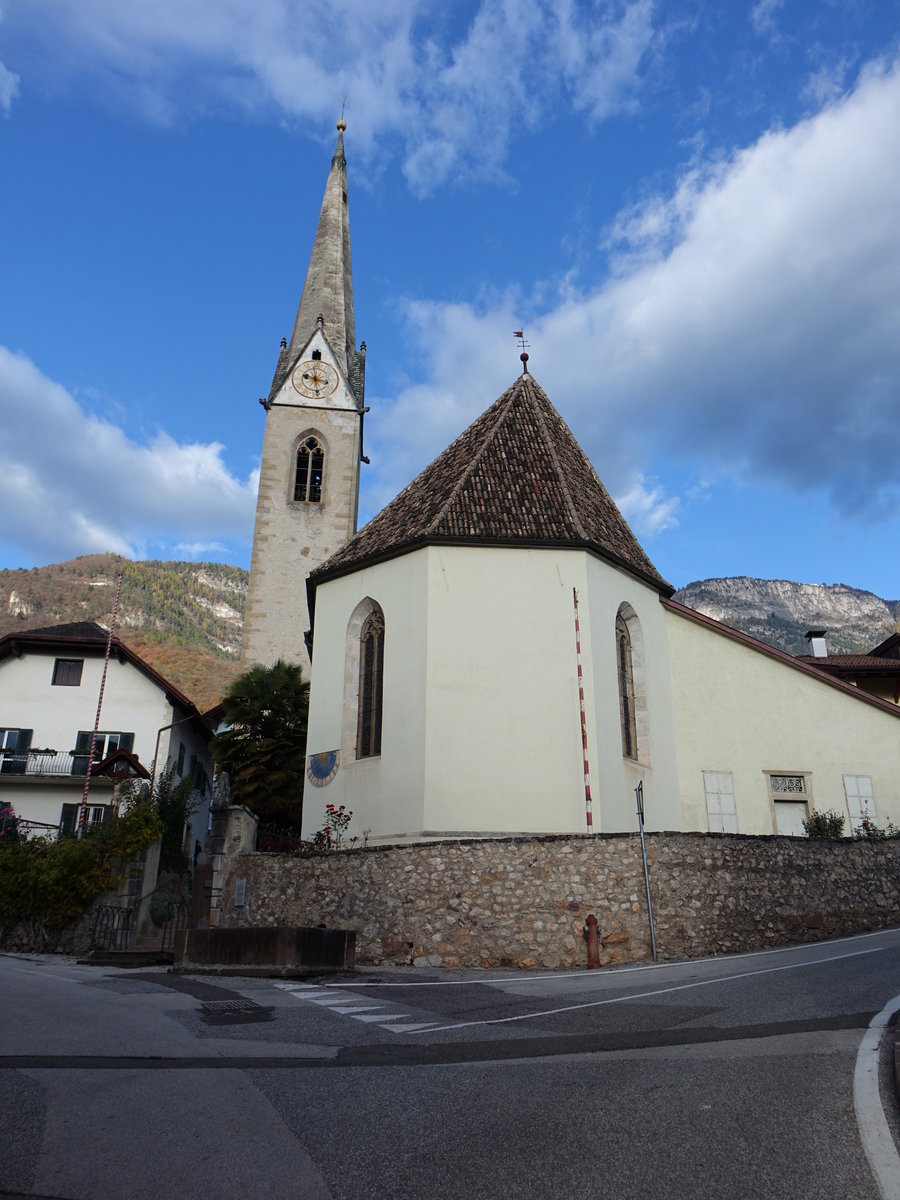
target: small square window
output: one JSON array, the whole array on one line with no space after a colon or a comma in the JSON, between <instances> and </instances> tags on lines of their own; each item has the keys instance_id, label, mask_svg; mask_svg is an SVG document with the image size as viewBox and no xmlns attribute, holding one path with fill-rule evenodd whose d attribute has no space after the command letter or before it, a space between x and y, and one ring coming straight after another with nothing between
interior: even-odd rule
<instances>
[{"instance_id":1,"label":"small square window","mask_svg":"<svg viewBox=\"0 0 900 1200\"><path fill-rule=\"evenodd\" d=\"M52 681L53 686L80 686L82 678L83 660L63 659L55 659Z\"/></svg>"}]
</instances>

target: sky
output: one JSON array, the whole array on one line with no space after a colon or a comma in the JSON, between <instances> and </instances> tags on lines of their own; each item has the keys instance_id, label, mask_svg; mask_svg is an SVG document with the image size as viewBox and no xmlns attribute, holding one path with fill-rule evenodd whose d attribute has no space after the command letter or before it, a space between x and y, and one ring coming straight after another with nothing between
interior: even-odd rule
<instances>
[{"instance_id":1,"label":"sky","mask_svg":"<svg viewBox=\"0 0 900 1200\"><path fill-rule=\"evenodd\" d=\"M138 558L189 558L249 565L265 395L299 300L342 106L345 112L357 337L367 342L366 436L359 523L369 518L513 382L521 367L513 330L525 328L532 372L575 433L659 571L676 586L707 577L742 575L850 585L900 600L900 0L456 0L130 0L0 0L0 567L29 567L107 550Z\"/></svg>"}]
</instances>

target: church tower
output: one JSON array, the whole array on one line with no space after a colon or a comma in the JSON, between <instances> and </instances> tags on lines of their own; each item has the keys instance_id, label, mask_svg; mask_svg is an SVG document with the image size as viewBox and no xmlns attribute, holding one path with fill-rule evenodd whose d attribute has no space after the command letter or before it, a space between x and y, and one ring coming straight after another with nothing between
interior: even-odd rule
<instances>
[{"instance_id":1,"label":"church tower","mask_svg":"<svg viewBox=\"0 0 900 1200\"><path fill-rule=\"evenodd\" d=\"M306 278L289 343L283 339L270 392L264 401L265 427L241 660L245 666L255 662L269 665L279 658L300 663L308 679L310 663L304 636L309 627L306 576L350 539L356 531L364 406L365 342L356 350L347 184L343 118L337 123L338 134Z\"/></svg>"}]
</instances>

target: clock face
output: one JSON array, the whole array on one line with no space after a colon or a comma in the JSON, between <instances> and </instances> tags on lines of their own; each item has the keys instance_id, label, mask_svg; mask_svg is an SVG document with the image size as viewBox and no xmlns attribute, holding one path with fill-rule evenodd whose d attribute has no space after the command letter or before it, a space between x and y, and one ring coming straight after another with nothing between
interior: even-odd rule
<instances>
[{"instance_id":1,"label":"clock face","mask_svg":"<svg viewBox=\"0 0 900 1200\"><path fill-rule=\"evenodd\" d=\"M337 386L338 378L336 371L330 366L321 360L301 362L295 369L292 376L292 384L296 391L305 396L312 398L322 398L332 393Z\"/></svg>"}]
</instances>

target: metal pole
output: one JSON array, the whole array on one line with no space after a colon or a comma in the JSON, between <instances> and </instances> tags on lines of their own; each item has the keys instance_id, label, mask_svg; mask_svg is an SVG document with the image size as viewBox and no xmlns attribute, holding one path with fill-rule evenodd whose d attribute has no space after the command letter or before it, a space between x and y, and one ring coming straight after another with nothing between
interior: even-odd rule
<instances>
[{"instance_id":1,"label":"metal pole","mask_svg":"<svg viewBox=\"0 0 900 1200\"><path fill-rule=\"evenodd\" d=\"M585 801L587 833L593 833L592 809L586 723L582 664L581 657L579 617L577 591L573 586L574 616L575 626L577 671L583 757Z\"/></svg>"},{"instance_id":2,"label":"metal pole","mask_svg":"<svg viewBox=\"0 0 900 1200\"><path fill-rule=\"evenodd\" d=\"M652 954L653 961L657 962L657 951L652 903L644 828L643 789L643 782L641 781L634 790L637 802L637 813L639 821L639 825L647 901Z\"/></svg>"},{"instance_id":3,"label":"metal pole","mask_svg":"<svg viewBox=\"0 0 900 1200\"><path fill-rule=\"evenodd\" d=\"M123 577L123 573L119 572L117 576L117 583L112 618L107 640L105 656L94 726L91 738L84 785L77 827L77 837L81 838L83 834L97 736L100 722L102 705L111 651L111 646L117 618L117 613Z\"/></svg>"}]
</instances>

